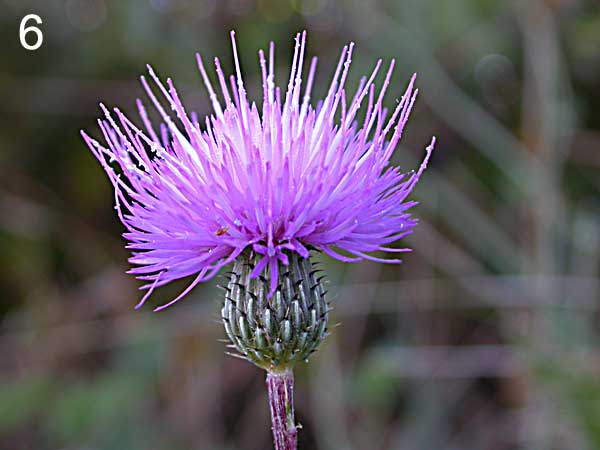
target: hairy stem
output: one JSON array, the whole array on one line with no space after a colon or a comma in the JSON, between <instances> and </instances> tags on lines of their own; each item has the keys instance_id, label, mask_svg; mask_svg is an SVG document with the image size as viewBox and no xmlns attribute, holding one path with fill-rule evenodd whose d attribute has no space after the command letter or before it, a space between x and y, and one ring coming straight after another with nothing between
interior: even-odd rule
<instances>
[{"instance_id":1,"label":"hairy stem","mask_svg":"<svg viewBox=\"0 0 600 450\"><path fill-rule=\"evenodd\" d=\"M268 372L266 380L268 391L272 423L272 427L275 450L296 450L298 429L295 424L294 415L293 393L294 381L293 371L289 370L281 373L274 373Z\"/></svg>"}]
</instances>

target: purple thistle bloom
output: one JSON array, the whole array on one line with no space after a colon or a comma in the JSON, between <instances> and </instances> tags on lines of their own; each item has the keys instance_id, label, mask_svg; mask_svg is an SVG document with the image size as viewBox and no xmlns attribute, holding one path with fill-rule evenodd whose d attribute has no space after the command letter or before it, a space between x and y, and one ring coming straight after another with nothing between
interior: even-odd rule
<instances>
[{"instance_id":1,"label":"purple thistle bloom","mask_svg":"<svg viewBox=\"0 0 600 450\"><path fill-rule=\"evenodd\" d=\"M148 283L141 288L149 290L136 307L140 308L156 287L192 275L197 276L179 296L154 311L166 308L182 298L199 283L208 280L248 248L262 257L252 272L251 278L269 270L271 296L276 288L280 264L288 265L290 251L307 258L312 247L342 261L352 262L364 259L397 264L400 259L380 259L371 253L379 251L392 253L411 251L405 248L390 248L390 244L411 233L417 222L407 211L417 202L406 200L426 166L435 142L434 138L418 171L406 174L389 164L417 96L413 76L404 95L390 116L382 104L395 63L390 63L381 89L376 93L374 81L382 65L380 59L369 78L363 77L351 102L347 104L344 86L350 65L354 43L344 47L326 97L313 108L310 99L317 59L312 59L304 92L301 79L307 33L298 34L288 85L284 97L274 80L274 43L270 44L269 59L259 50L263 90L262 111L246 97L233 31L232 39L236 76L231 75L229 88L218 58L214 61L223 100L218 99L205 71L201 57L197 55L198 64L214 110L201 127L196 114L186 112L172 81L168 78L165 86L148 65L150 77L179 120L177 125L142 75L141 82L163 121L157 129L151 124L141 100L137 103L144 130L133 123L117 108L111 113L101 104L106 119L97 120L106 144L101 144L82 131L83 138L108 175L114 187L117 214L127 230L124 234L133 255L129 260L136 267L128 271ZM355 117L363 104L367 106L364 121L359 126Z\"/></svg>"}]
</instances>

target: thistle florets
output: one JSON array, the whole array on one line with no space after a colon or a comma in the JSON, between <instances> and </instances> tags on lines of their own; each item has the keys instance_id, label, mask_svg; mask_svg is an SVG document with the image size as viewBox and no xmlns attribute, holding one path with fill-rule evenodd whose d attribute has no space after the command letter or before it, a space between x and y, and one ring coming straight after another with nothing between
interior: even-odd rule
<instances>
[{"instance_id":1,"label":"thistle florets","mask_svg":"<svg viewBox=\"0 0 600 450\"><path fill-rule=\"evenodd\" d=\"M271 284L270 271L252 279L251 274L261 257L246 251L235 260L232 271L227 274L229 280L221 313L224 326L232 345L240 356L269 371L281 371L293 367L296 362L307 360L327 335L327 329L330 306L326 299L326 291L323 284L324 278L320 270L314 266L309 258L303 258L294 252L289 254L289 266L280 266L276 289L272 296L268 296Z\"/></svg>"},{"instance_id":2,"label":"thistle florets","mask_svg":"<svg viewBox=\"0 0 600 450\"><path fill-rule=\"evenodd\" d=\"M235 70L230 88L218 58L214 62L221 93L214 90L199 54L197 60L214 112L203 120L187 110L170 78L164 84L151 67L147 67L152 83L142 77L143 86L163 121L154 124L141 101L137 102L141 121L134 123L117 108L112 111L101 105L105 117L98 122L105 142L100 142L83 132L82 136L114 185L116 212L126 228L124 235L131 251L132 274L146 283L142 288L148 290L135 308L141 307L157 288L179 279L196 276L179 295L154 310L160 311L183 299L196 285L208 281L236 260L250 259L255 268L251 278L271 279L267 296L294 307L283 288L275 297L276 285L287 282L277 274L283 270L294 280L309 280L288 269L288 254L295 255L298 267L311 262L298 262L310 256L309 248L345 262L365 260L399 264L401 258L382 258L379 253L396 254L411 251L393 244L411 233L418 222L408 211L417 203L408 199L428 162L435 140L427 147L426 156L417 171L405 173L390 163L417 96L414 76L392 111L384 108L384 98L389 88L395 63L390 61L379 89L377 75L384 70L381 59L347 99L347 81L355 44L349 43L342 51L326 94L319 102L310 102L317 59L312 58L304 84L303 80L307 33L297 34L287 88L275 84L275 48L272 42L267 53L259 50L259 64L263 90L262 101L254 102L247 96L233 32L231 36ZM311 324L309 304L317 305L321 300L301 303L301 323ZM315 332L292 329L292 333L298 340ZM309 286L299 285L298 295L313 296ZM284 311L284 317L291 321L292 311ZM267 344L275 352L277 339Z\"/></svg>"}]
</instances>

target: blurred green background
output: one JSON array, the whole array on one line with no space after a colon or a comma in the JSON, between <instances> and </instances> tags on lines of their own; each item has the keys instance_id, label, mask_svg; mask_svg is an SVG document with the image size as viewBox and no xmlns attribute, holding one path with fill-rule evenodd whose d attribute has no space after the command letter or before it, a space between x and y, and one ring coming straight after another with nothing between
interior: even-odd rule
<instances>
[{"instance_id":1,"label":"blurred green background","mask_svg":"<svg viewBox=\"0 0 600 450\"><path fill-rule=\"evenodd\" d=\"M249 364L224 355L223 331L217 319L220 297L212 282L199 287L177 306L153 315L151 305L135 313L139 284L125 273L127 256L107 179L78 135L82 127L97 136L98 100L132 112L135 98L143 95L137 78L151 62L161 76L173 76L188 107L204 115L210 108L195 65L194 52L221 58L230 73L232 66L228 30L236 29L246 81L253 98L260 98L256 50L274 40L278 45L277 82L286 83L294 32L309 30L309 54L320 56L315 98L324 93L342 45L353 39L357 44L348 86L370 71L378 56L399 59L386 105L394 106L412 72L418 72L421 95L394 161L409 170L417 165L430 135L437 134L439 143L430 168L415 191L421 224L408 242L415 250L400 267L366 263L342 265L326 259L338 326L309 364L297 369L297 419L302 423L301 450L426 449L600 449L600 282L600 2L592 0L65 0L0 0L0 448L46 450L265 449L271 446L264 374ZM30 12L43 18L44 44L38 51L24 51L17 38L20 19ZM177 283L154 293L154 305L170 299L183 285Z\"/></svg>"}]
</instances>

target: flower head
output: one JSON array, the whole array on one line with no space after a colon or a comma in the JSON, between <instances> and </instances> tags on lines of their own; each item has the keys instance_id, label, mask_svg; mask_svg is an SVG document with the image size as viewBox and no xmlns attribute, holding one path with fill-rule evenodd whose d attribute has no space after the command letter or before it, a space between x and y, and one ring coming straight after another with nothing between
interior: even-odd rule
<instances>
[{"instance_id":1,"label":"flower head","mask_svg":"<svg viewBox=\"0 0 600 450\"><path fill-rule=\"evenodd\" d=\"M310 101L317 60L312 58L304 87L302 81L307 33L297 34L290 76L284 93L274 82L274 46L271 42L268 58L259 50L263 95L261 107L247 99L233 32L231 33L236 74L227 79L217 58L215 62L221 99L212 87L200 56L196 58L215 113L200 121L194 113L188 114L170 78L163 84L149 66L153 89L142 75L141 82L163 121L157 128L151 122L142 103L137 100L142 126L135 125L118 108L111 112L101 105L105 118L98 121L105 143L101 144L82 131L82 136L114 185L117 214L127 230L124 235L132 252L130 272L148 283L141 288L149 290L137 306L141 306L156 287L195 274L195 278L179 296L156 310L166 308L186 295L196 284L208 280L246 251L252 253L255 262L249 279L268 274L270 296L275 292L281 268L290 265L290 254L307 258L312 248L346 262L366 259L394 264L400 260L377 258L373 252L402 252L410 250L388 246L411 232L416 223L407 211L416 203L407 199L424 169L434 144L434 138L418 171L406 174L389 164L417 95L413 77L393 112L382 106L394 66L392 59L380 90L375 89L375 80L383 62L379 60L369 78L363 77L350 103L346 98L345 86L354 45L344 46L326 96L314 108ZM360 108L366 108L363 121L356 121ZM157 91L173 112L162 104L153 91Z\"/></svg>"}]
</instances>

